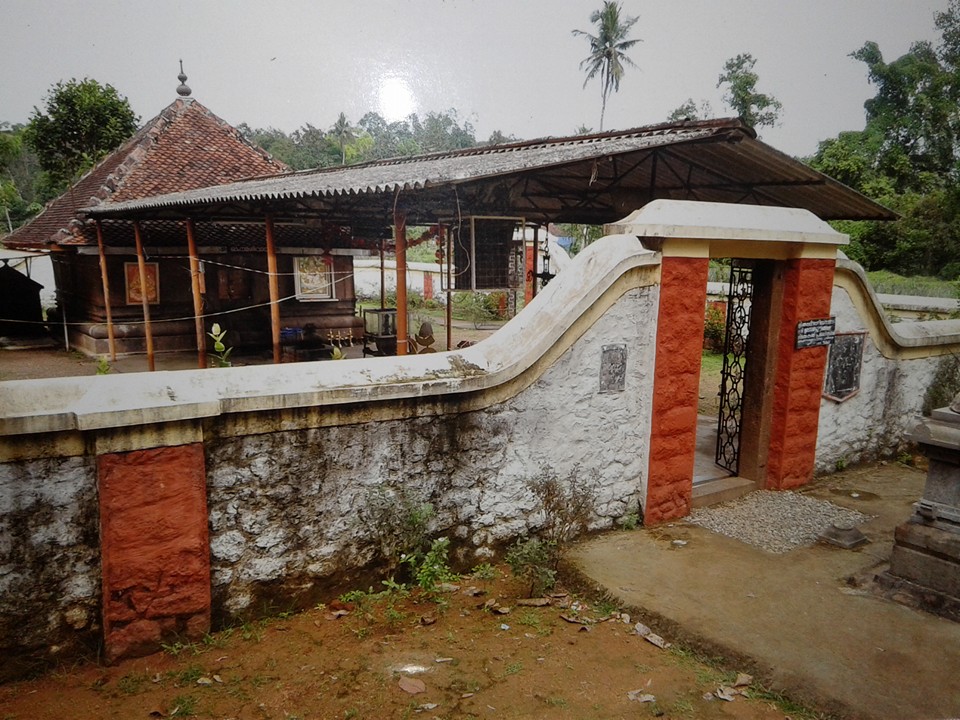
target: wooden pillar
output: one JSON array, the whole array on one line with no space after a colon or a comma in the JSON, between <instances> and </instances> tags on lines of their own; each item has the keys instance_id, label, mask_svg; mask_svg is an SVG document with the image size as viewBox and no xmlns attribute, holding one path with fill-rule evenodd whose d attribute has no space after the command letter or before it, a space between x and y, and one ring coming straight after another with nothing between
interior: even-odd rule
<instances>
[{"instance_id":1,"label":"wooden pillar","mask_svg":"<svg viewBox=\"0 0 960 720\"><path fill-rule=\"evenodd\" d=\"M112 312L109 285L108 275L101 221L97 219L96 224L96 228L99 258L107 324L108 340L108 344L111 362L116 361L116 352L114 328L112 321Z\"/></svg>"},{"instance_id":2,"label":"wooden pillar","mask_svg":"<svg viewBox=\"0 0 960 720\"><path fill-rule=\"evenodd\" d=\"M382 238L379 245L380 271L380 310L385 309L385 267L384 246L385 242Z\"/></svg>"},{"instance_id":3,"label":"wooden pillar","mask_svg":"<svg viewBox=\"0 0 960 720\"><path fill-rule=\"evenodd\" d=\"M394 212L395 253L396 257L396 275L397 285L396 289L397 311L397 355L406 355L408 338L407 315L406 249L405 233L406 229L405 225L406 219L404 213Z\"/></svg>"},{"instance_id":4,"label":"wooden pillar","mask_svg":"<svg viewBox=\"0 0 960 720\"><path fill-rule=\"evenodd\" d=\"M265 219L266 233L266 243L271 323L271 330L274 364L279 364L281 360L280 323L279 293L276 248L274 237L274 229L272 216L268 214Z\"/></svg>"},{"instance_id":5,"label":"wooden pillar","mask_svg":"<svg viewBox=\"0 0 960 720\"><path fill-rule=\"evenodd\" d=\"M134 231L138 264L140 287L144 320L144 327L148 365L150 371L155 371L155 361L149 303L149 291L146 280L146 268L142 240L141 230L139 221L134 221Z\"/></svg>"},{"instance_id":6,"label":"wooden pillar","mask_svg":"<svg viewBox=\"0 0 960 720\"><path fill-rule=\"evenodd\" d=\"M660 295L657 328L647 495L644 523L652 525L683 517L689 513L692 497L692 482L696 449L697 409L709 259L705 257L686 257L668 256L662 258Z\"/></svg>"},{"instance_id":7,"label":"wooden pillar","mask_svg":"<svg viewBox=\"0 0 960 720\"><path fill-rule=\"evenodd\" d=\"M198 359L198 368L203 369L207 368L206 337L203 316L203 303L200 282L200 266L195 237L195 228L193 220L187 219L186 224L191 281Z\"/></svg>"}]
</instances>

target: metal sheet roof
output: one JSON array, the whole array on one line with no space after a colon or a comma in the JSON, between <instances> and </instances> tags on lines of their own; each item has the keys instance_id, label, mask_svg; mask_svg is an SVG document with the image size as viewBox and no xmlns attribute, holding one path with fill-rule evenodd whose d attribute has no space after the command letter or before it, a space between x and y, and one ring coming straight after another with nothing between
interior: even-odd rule
<instances>
[{"instance_id":1,"label":"metal sheet roof","mask_svg":"<svg viewBox=\"0 0 960 720\"><path fill-rule=\"evenodd\" d=\"M521 215L536 221L610 223L655 198L664 198L802 207L825 219L893 219L895 214L866 197L756 139L754 131L736 119L667 124L585 136L553 138L273 176L119 203L105 203L87 210L91 218L142 219L218 219L223 221L256 219L271 211L277 219L318 218L328 221L379 227L390 224L393 208L401 208L423 223L468 214Z\"/></svg>"}]
</instances>

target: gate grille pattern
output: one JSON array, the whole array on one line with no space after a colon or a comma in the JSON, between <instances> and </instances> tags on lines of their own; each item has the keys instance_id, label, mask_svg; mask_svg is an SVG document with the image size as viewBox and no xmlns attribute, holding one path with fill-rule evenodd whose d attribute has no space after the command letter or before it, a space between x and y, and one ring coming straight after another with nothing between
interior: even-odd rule
<instances>
[{"instance_id":1,"label":"gate grille pattern","mask_svg":"<svg viewBox=\"0 0 960 720\"><path fill-rule=\"evenodd\" d=\"M728 298L720 393L719 419L715 460L716 464L736 475L739 471L740 435L746 362L747 336L749 328L750 303L752 295L753 268L749 261L732 260Z\"/></svg>"}]
</instances>

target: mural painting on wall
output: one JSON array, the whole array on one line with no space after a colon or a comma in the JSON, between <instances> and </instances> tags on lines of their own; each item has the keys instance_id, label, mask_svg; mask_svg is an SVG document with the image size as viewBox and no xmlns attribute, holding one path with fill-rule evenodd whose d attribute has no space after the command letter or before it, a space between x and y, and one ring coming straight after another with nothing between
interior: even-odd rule
<instances>
[{"instance_id":1,"label":"mural painting on wall","mask_svg":"<svg viewBox=\"0 0 960 720\"><path fill-rule=\"evenodd\" d=\"M842 402L852 397L858 393L860 388L860 375L865 333L844 333L836 335L833 342L830 346L824 385L824 395L828 398L837 402Z\"/></svg>"},{"instance_id":2,"label":"mural painting on wall","mask_svg":"<svg viewBox=\"0 0 960 720\"><path fill-rule=\"evenodd\" d=\"M320 256L302 256L296 258L296 295L298 299L307 300L326 300L335 298L332 267L332 257L325 255Z\"/></svg>"},{"instance_id":3,"label":"mural painting on wall","mask_svg":"<svg viewBox=\"0 0 960 720\"><path fill-rule=\"evenodd\" d=\"M139 305L143 304L144 294L141 287L139 267L137 263L124 263L126 305ZM146 300L150 304L158 304L160 300L158 263L152 262L146 262L145 269Z\"/></svg>"}]
</instances>

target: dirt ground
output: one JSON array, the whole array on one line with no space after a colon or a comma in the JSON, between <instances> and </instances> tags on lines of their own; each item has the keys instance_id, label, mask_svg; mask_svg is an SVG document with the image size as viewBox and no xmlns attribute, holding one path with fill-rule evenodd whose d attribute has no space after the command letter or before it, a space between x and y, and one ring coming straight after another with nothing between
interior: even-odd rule
<instances>
[{"instance_id":1,"label":"dirt ground","mask_svg":"<svg viewBox=\"0 0 960 720\"><path fill-rule=\"evenodd\" d=\"M517 605L522 589L503 567L480 578L469 576L435 599L414 595L350 604L333 603L297 615L283 616L222 631L192 645L172 645L167 651L107 668L91 662L54 672L38 679L0 685L0 718L7 720L191 717L249 720L278 719L423 718L785 718L786 710L757 687L741 687L729 702L715 697L719 687L736 683L736 669L704 664L679 647L660 648L636 634L614 606L580 601L558 592L544 608ZM501 614L485 605L492 600L507 613ZM806 716L789 707L792 718Z\"/></svg>"}]
</instances>

